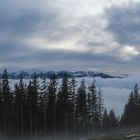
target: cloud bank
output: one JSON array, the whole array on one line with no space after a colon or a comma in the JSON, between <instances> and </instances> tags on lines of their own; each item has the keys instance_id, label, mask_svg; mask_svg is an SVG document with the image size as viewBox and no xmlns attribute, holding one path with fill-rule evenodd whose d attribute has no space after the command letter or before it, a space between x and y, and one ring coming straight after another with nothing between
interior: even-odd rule
<instances>
[{"instance_id":1,"label":"cloud bank","mask_svg":"<svg viewBox=\"0 0 140 140\"><path fill-rule=\"evenodd\" d=\"M73 71L78 70L89 70L102 71L114 73L138 73L139 69L139 53L140 33L139 29L140 19L139 13L140 3L136 0L131 1L121 0L118 2L107 0L98 0L100 1L89 0L81 2L80 0L73 0L69 1L61 0L60 1L54 0L49 1L43 0L20 0L22 1L14 0L10 1L6 0L1 0L0 11L0 59L1 69L6 67L12 71L25 68L36 68L48 70L60 70L64 69Z\"/></svg>"}]
</instances>

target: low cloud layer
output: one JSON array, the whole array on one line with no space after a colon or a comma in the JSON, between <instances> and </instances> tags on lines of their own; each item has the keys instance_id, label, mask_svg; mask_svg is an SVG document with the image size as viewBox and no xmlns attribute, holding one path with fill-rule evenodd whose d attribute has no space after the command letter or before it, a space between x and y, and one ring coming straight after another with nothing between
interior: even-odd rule
<instances>
[{"instance_id":1,"label":"low cloud layer","mask_svg":"<svg viewBox=\"0 0 140 140\"><path fill-rule=\"evenodd\" d=\"M140 4L135 0L130 2L125 0L121 0L118 2L114 2L109 0L99 1L88 0L83 2L76 0L67 1L61 0L60 1L54 0L49 1L43 0L30 1L24 0L19 1L17 0L10 1L6 0L2 0L0 7L0 59L1 69L6 67L11 71L26 68L36 68L50 70L60 70L64 69L73 71L78 70L89 70L102 71L114 73L138 73L139 69L139 51L140 53L139 45L140 41L139 34L140 36L139 28L140 18L139 14Z\"/></svg>"}]
</instances>

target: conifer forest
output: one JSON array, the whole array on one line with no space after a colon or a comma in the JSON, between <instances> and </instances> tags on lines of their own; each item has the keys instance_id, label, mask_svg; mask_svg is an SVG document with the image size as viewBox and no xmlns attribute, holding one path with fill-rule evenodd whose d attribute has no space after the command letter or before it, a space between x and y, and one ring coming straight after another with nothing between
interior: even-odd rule
<instances>
[{"instance_id":1,"label":"conifer forest","mask_svg":"<svg viewBox=\"0 0 140 140\"><path fill-rule=\"evenodd\" d=\"M88 88L85 84L84 78L78 87L75 78L68 78L66 74L62 79L62 83L58 85L57 78L54 74L47 83L45 78L39 86L38 82L38 78L36 73L34 73L28 85L24 83L21 76L19 83L15 85L14 90L10 90L8 74L6 68L3 73L0 85L0 133L7 136L14 137L22 138L26 136L34 137L35 136L42 136L46 137L50 135L57 136L57 134L71 135L75 139L80 135L91 134L97 132L107 132L118 129L126 127L132 127L140 125L140 97L137 84L135 85L133 90L128 98L128 101L125 106L123 114L120 117L116 116L114 110L107 111L104 105L101 90L97 91L96 82L94 79L92 83Z\"/></svg>"}]
</instances>

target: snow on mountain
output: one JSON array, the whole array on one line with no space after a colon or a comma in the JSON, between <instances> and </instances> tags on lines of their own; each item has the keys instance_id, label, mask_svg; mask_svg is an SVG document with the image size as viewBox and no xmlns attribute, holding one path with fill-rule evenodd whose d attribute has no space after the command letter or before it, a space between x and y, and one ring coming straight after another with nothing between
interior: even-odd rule
<instances>
[{"instance_id":1,"label":"snow on mountain","mask_svg":"<svg viewBox=\"0 0 140 140\"><path fill-rule=\"evenodd\" d=\"M36 72L38 77L41 78L48 78L53 77L51 76L55 74L58 78L62 78L67 72L68 77L77 77L75 78L80 77L94 77L109 78L123 78L119 76L114 76L104 73L100 72L84 71L78 71L74 72L66 71L46 71L35 69L30 69L28 70L23 70L15 72L13 72L9 73L10 80L11 79L19 79L21 77L25 79L31 79L31 78L34 73L35 72ZM1 77L1 73L0 75Z\"/></svg>"}]
</instances>

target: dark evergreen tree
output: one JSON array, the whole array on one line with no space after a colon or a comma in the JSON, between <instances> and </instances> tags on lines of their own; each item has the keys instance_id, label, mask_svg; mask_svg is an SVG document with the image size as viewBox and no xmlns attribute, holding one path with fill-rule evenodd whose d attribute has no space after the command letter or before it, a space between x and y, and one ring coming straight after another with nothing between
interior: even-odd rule
<instances>
[{"instance_id":1,"label":"dark evergreen tree","mask_svg":"<svg viewBox=\"0 0 140 140\"><path fill-rule=\"evenodd\" d=\"M38 78L36 72L34 72L33 77L31 82L32 84L32 91L31 96L32 94L31 100L32 102L31 109L33 113L33 128L35 133L37 133L37 131L39 127L39 124L40 126L38 119L39 119L38 108L39 110L38 105L39 107L38 103L39 105L38 99L39 93L38 89L39 90Z\"/></svg>"},{"instance_id":2,"label":"dark evergreen tree","mask_svg":"<svg viewBox=\"0 0 140 140\"><path fill-rule=\"evenodd\" d=\"M7 107L9 103L10 104L12 101L12 95L10 93L10 88L9 84L8 73L6 69L5 69L2 76L2 100L3 100L6 105L7 103Z\"/></svg>"},{"instance_id":3,"label":"dark evergreen tree","mask_svg":"<svg viewBox=\"0 0 140 140\"><path fill-rule=\"evenodd\" d=\"M47 124L49 127L49 132L53 132L55 136L56 134L56 100L57 88L57 84L56 77L55 75L50 79L48 87L48 95L47 108L48 112L47 113L48 117L48 121Z\"/></svg>"},{"instance_id":4,"label":"dark evergreen tree","mask_svg":"<svg viewBox=\"0 0 140 140\"><path fill-rule=\"evenodd\" d=\"M103 119L102 126L103 130L105 130L105 131L109 129L109 116L106 109L105 108L103 115Z\"/></svg>"},{"instance_id":5,"label":"dark evergreen tree","mask_svg":"<svg viewBox=\"0 0 140 140\"><path fill-rule=\"evenodd\" d=\"M139 114L140 110L140 96L138 92L138 85L136 84L134 88L134 92L133 90L129 96L128 103L125 105L124 112L121 119L121 124L124 126L134 126L140 124L140 118L139 120L140 116L140 112Z\"/></svg>"},{"instance_id":6,"label":"dark evergreen tree","mask_svg":"<svg viewBox=\"0 0 140 140\"><path fill-rule=\"evenodd\" d=\"M126 104L124 109L124 113L121 120L122 125L127 126L134 126L135 124L135 119L134 112L135 108L134 95L132 91L131 94L129 96L128 103Z\"/></svg>"},{"instance_id":7,"label":"dark evergreen tree","mask_svg":"<svg viewBox=\"0 0 140 140\"><path fill-rule=\"evenodd\" d=\"M47 130L47 120L49 122L47 113L47 109L48 95L48 85L45 78L44 78L42 82L41 83L41 89L40 87L41 93L39 95L40 104L39 109L40 107L40 118L39 116L40 120L40 123L41 127L45 128L44 129L44 133L46 136ZM43 121L42 119L43 117Z\"/></svg>"},{"instance_id":8,"label":"dark evergreen tree","mask_svg":"<svg viewBox=\"0 0 140 140\"><path fill-rule=\"evenodd\" d=\"M29 129L30 127L30 133L32 137L33 133L36 134L37 132L37 130L39 126L39 121L38 106L38 102L39 104L38 99L38 91L39 87L36 73L35 72L32 79L33 80L29 82L27 93L28 107L29 122L30 126Z\"/></svg>"},{"instance_id":9,"label":"dark evergreen tree","mask_svg":"<svg viewBox=\"0 0 140 140\"><path fill-rule=\"evenodd\" d=\"M19 136L23 137L24 131L24 119L25 115L26 99L26 92L24 84L22 79L21 77L19 85L16 84L15 87L15 100L14 98L15 102L15 108L16 118L15 116L16 120L17 128Z\"/></svg>"},{"instance_id":10,"label":"dark evergreen tree","mask_svg":"<svg viewBox=\"0 0 140 140\"><path fill-rule=\"evenodd\" d=\"M93 112L92 105L92 98L90 92L88 92L87 95L87 125L86 123L87 127L87 130L92 132L93 130L93 117L92 110Z\"/></svg>"},{"instance_id":11,"label":"dark evergreen tree","mask_svg":"<svg viewBox=\"0 0 140 140\"><path fill-rule=\"evenodd\" d=\"M14 125L13 127L13 121L12 121L14 116L13 111L13 98L12 94L10 90L9 82L8 73L6 69L5 69L2 76L2 100L3 104L2 102L3 106L2 118L2 122L3 130L5 132L9 131L10 132L14 131L13 130Z\"/></svg>"},{"instance_id":12,"label":"dark evergreen tree","mask_svg":"<svg viewBox=\"0 0 140 140\"><path fill-rule=\"evenodd\" d=\"M33 117L32 106L33 102L32 104L32 96L33 92L32 94L33 91L31 81L30 81L28 86L27 93L27 105L28 109L27 120L27 129L29 130L26 130L30 132L29 133L32 137L33 133L33 119L32 121Z\"/></svg>"},{"instance_id":13,"label":"dark evergreen tree","mask_svg":"<svg viewBox=\"0 0 140 140\"><path fill-rule=\"evenodd\" d=\"M90 115L91 121L92 130L94 131L94 130L99 128L100 124L100 118L99 114L100 116L99 112L100 113L99 111L97 92L96 90L95 79L92 84L89 88L89 94L88 92L89 96L88 94L89 100L88 98L89 102L88 100L89 104L88 102L89 108L89 113L88 114Z\"/></svg>"},{"instance_id":14,"label":"dark evergreen tree","mask_svg":"<svg viewBox=\"0 0 140 140\"><path fill-rule=\"evenodd\" d=\"M70 102L72 115L70 119L69 117L70 122L69 120L70 127L74 135L74 139L76 139L76 88L77 84L75 78L73 77L70 82L69 89L70 89L69 93L70 91Z\"/></svg>"},{"instance_id":15,"label":"dark evergreen tree","mask_svg":"<svg viewBox=\"0 0 140 140\"><path fill-rule=\"evenodd\" d=\"M70 110L69 93L69 85L67 76L66 74L62 80L62 84L57 95L57 104L56 108L57 118L56 116L57 120L57 126L60 131L65 131L65 134L67 134L68 130L68 119L71 114L69 113L71 113Z\"/></svg>"},{"instance_id":16,"label":"dark evergreen tree","mask_svg":"<svg viewBox=\"0 0 140 140\"><path fill-rule=\"evenodd\" d=\"M119 122L115 114L113 108L111 111L110 109L109 118L109 124L108 124L110 129L115 128L117 128L119 124L117 123Z\"/></svg>"},{"instance_id":17,"label":"dark evergreen tree","mask_svg":"<svg viewBox=\"0 0 140 140\"><path fill-rule=\"evenodd\" d=\"M140 98L138 86L139 85L135 84L133 93L134 95L134 102L135 106L134 104L135 108L134 106L134 111L133 115L135 116L135 124L140 124Z\"/></svg>"},{"instance_id":18,"label":"dark evergreen tree","mask_svg":"<svg viewBox=\"0 0 140 140\"><path fill-rule=\"evenodd\" d=\"M86 130L87 115L87 106L86 93L86 89L85 82L83 79L80 86L78 89L77 94L76 109L77 126L77 127L79 130L79 132L85 134Z\"/></svg>"},{"instance_id":19,"label":"dark evergreen tree","mask_svg":"<svg viewBox=\"0 0 140 140\"><path fill-rule=\"evenodd\" d=\"M102 96L101 88L100 87L97 95L98 103L97 111L98 113L97 112L98 116L98 122L99 120L98 127L99 129L102 128L102 124L103 114L104 108Z\"/></svg>"}]
</instances>

